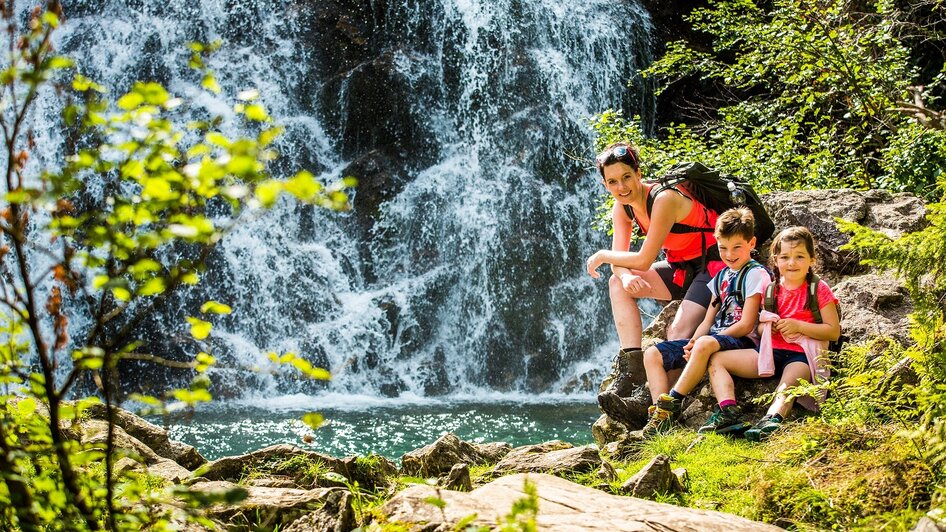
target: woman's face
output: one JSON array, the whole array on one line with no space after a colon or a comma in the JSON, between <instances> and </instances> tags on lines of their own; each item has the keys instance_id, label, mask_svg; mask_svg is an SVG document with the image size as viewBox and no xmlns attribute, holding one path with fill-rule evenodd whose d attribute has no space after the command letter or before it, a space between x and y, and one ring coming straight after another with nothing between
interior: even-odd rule
<instances>
[{"instance_id":1,"label":"woman's face","mask_svg":"<svg viewBox=\"0 0 946 532\"><path fill-rule=\"evenodd\" d=\"M635 194L641 186L640 179L640 172L635 170L627 164L619 161L604 167L603 172L604 176L603 183L607 190L619 204L630 204L636 196Z\"/></svg>"}]
</instances>

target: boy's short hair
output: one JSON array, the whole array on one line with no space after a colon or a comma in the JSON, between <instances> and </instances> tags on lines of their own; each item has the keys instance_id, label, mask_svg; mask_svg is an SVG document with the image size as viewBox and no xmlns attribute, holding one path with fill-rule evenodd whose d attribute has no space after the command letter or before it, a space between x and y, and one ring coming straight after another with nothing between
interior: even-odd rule
<instances>
[{"instance_id":1,"label":"boy's short hair","mask_svg":"<svg viewBox=\"0 0 946 532\"><path fill-rule=\"evenodd\" d=\"M739 207L730 209L724 212L718 217L715 228L714 236L719 237L730 238L734 236L742 236L748 243L754 236L754 217L752 211L746 207Z\"/></svg>"}]
</instances>

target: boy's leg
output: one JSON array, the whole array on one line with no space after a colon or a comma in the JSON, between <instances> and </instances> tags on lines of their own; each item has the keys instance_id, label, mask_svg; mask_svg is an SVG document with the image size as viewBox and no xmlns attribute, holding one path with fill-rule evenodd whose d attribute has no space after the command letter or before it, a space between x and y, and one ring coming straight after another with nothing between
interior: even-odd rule
<instances>
[{"instance_id":1,"label":"boy's leg","mask_svg":"<svg viewBox=\"0 0 946 532\"><path fill-rule=\"evenodd\" d=\"M681 375L674 385L672 389L681 395L688 395L702 379L706 372L711 355L719 351L720 345L715 337L711 336L704 336L696 340L692 349L689 357Z\"/></svg>"},{"instance_id":2,"label":"boy's leg","mask_svg":"<svg viewBox=\"0 0 946 532\"><path fill-rule=\"evenodd\" d=\"M720 351L714 354L709 361L709 377L713 392L719 402L726 400L735 400L734 383L731 376L755 379L760 377L758 373L758 352L751 349L741 349L737 350Z\"/></svg>"},{"instance_id":3,"label":"boy's leg","mask_svg":"<svg viewBox=\"0 0 946 532\"><path fill-rule=\"evenodd\" d=\"M656 346L652 346L645 351L644 356L644 364L649 388L653 403L656 403L658 398L661 394L669 392L670 387L668 374L664 364L663 356Z\"/></svg>"},{"instance_id":4,"label":"boy's leg","mask_svg":"<svg viewBox=\"0 0 946 532\"><path fill-rule=\"evenodd\" d=\"M753 349L739 349L733 350L719 351L710 358L709 365L710 382L719 405L707 422L697 430L701 433L714 432L721 434L732 434L741 433L752 425L742 419L742 411L736 401L732 375L748 378L759 378L758 371L758 353Z\"/></svg>"}]
</instances>

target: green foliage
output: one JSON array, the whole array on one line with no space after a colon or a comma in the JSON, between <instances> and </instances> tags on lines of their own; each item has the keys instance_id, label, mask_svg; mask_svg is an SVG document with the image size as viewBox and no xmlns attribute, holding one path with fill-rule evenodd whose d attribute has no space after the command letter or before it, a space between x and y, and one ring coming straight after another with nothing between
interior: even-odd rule
<instances>
[{"instance_id":1,"label":"green foliage","mask_svg":"<svg viewBox=\"0 0 946 532\"><path fill-rule=\"evenodd\" d=\"M51 0L33 12L24 28L18 27L13 7L3 10L9 53L0 77L3 105L0 110L6 175L0 217L0 404L0 528L16 530L160 530L182 526L158 502L169 495L148 475L115 472L114 462L123 455L115 448L113 409L119 387L114 369L121 359L145 360L193 370L193 380L187 389L169 390L160 397L135 396L157 413L171 405L187 406L211 400L207 370L216 363L207 345L216 317L232 311L226 303L211 301L201 306L200 315L187 317L194 348L191 361L172 362L142 351L143 344L130 336L135 326L175 290L198 283L212 248L253 211L272 206L283 196L330 209L347 208L346 188L354 184L350 178L326 187L304 170L285 180L270 175L268 166L278 155L271 146L280 133L255 90L240 92L232 108L252 134L233 138L221 132L219 116L181 126L189 104L155 83L136 83L112 102L105 87L73 70L73 61L53 54L51 35L63 16L59 3ZM62 119L77 147L57 168L34 170L27 164L36 146L27 119L43 85L49 85L65 99ZM63 403L81 378L97 383L106 406L108 430L104 445L82 444L64 425L76 430L90 402ZM193 44L191 63L202 87L215 94L222 91L203 59L220 45ZM193 510L221 501L235 501L247 495L243 489L211 497L179 488L172 494ZM311 377L327 379L327 373L294 354L276 358ZM70 338L68 316L86 312L92 325L78 338ZM105 196L97 199L84 190L92 179L104 183ZM308 415L309 426L319 425L319 415ZM209 526L197 511L192 518Z\"/></svg>"},{"instance_id":2,"label":"green foliage","mask_svg":"<svg viewBox=\"0 0 946 532\"><path fill-rule=\"evenodd\" d=\"M694 125L671 124L660 131L660 139L643 139L636 120L625 121L617 112L605 112L592 123L602 145L625 138L643 142L642 160L650 176L675 161L696 159L752 182L760 191L802 188L880 187L913 192L929 198L946 158L946 140L941 132L918 126L914 116L932 113L927 109L904 108L911 86L927 86L919 95L935 101L929 91L941 83L942 74L923 80L913 65L915 47L924 45L916 34L918 25L890 1L867 4L840 0L753 2L745 0L716 0L684 17L696 31L711 38L712 49L684 41L670 43L664 55L642 73L657 78L665 87L681 80L697 80L722 97L709 109L704 102L675 102L682 106L696 107L699 118ZM942 4L931 8L942 19Z\"/></svg>"}]
</instances>

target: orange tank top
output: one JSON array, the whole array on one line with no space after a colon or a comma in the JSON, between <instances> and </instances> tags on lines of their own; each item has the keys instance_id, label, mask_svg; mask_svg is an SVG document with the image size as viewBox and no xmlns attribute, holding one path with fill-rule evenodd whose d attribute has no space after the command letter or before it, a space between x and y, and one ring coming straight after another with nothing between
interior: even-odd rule
<instances>
[{"instance_id":1,"label":"orange tank top","mask_svg":"<svg viewBox=\"0 0 946 532\"><path fill-rule=\"evenodd\" d=\"M707 232L675 233L669 233L662 246L668 262L681 262L697 258L702 256L704 247L708 248L717 243L712 231L715 225L718 214L714 211L706 208L694 198L684 186L680 186L668 190L672 192L679 191L691 200L691 209L685 218L676 223L697 227L705 227L712 230ZM648 227L644 227L638 219L638 226L646 232L649 228L649 218ZM647 194L653 188L657 184L651 184Z\"/></svg>"}]
</instances>

